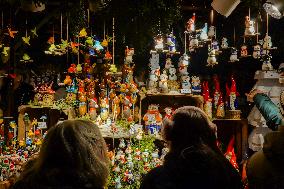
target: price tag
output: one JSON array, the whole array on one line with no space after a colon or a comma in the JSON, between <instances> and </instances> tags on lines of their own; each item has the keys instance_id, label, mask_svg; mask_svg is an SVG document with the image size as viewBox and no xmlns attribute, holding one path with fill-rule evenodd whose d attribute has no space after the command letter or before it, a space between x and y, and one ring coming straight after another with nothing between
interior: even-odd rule
<instances>
[{"instance_id":1,"label":"price tag","mask_svg":"<svg viewBox=\"0 0 284 189\"><path fill-rule=\"evenodd\" d=\"M45 122L38 122L38 129L47 129L47 123Z\"/></svg>"},{"instance_id":2,"label":"price tag","mask_svg":"<svg viewBox=\"0 0 284 189\"><path fill-rule=\"evenodd\" d=\"M191 90L189 89L181 89L181 93L184 94L190 94L191 92Z\"/></svg>"}]
</instances>

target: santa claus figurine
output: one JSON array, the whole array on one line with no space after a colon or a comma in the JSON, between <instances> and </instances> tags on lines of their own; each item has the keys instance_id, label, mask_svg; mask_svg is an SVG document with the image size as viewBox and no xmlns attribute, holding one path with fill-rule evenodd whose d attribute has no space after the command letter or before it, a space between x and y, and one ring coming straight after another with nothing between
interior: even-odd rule
<instances>
[{"instance_id":1,"label":"santa claus figurine","mask_svg":"<svg viewBox=\"0 0 284 189\"><path fill-rule=\"evenodd\" d=\"M189 19L187 23L187 32L191 33L195 31L195 22L196 16L195 18L195 14L194 12L192 18Z\"/></svg>"},{"instance_id":2,"label":"santa claus figurine","mask_svg":"<svg viewBox=\"0 0 284 189\"><path fill-rule=\"evenodd\" d=\"M167 107L164 109L166 114L165 115L164 119L172 120L173 109L171 107Z\"/></svg>"}]
</instances>

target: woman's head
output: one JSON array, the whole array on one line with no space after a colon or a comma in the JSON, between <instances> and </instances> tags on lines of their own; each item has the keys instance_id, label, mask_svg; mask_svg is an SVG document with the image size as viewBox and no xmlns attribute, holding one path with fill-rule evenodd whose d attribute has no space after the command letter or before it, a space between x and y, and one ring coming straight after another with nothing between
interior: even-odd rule
<instances>
[{"instance_id":1,"label":"woman's head","mask_svg":"<svg viewBox=\"0 0 284 189\"><path fill-rule=\"evenodd\" d=\"M57 179L68 178L69 176L68 182L72 183L72 178L77 180L82 184L90 184L91 188L100 188L106 184L108 175L108 162L106 145L98 127L91 122L82 120L70 120L59 123L50 129L43 143L39 156L30 170L28 174L35 174L48 180L51 178L45 178L54 176L63 177Z\"/></svg>"},{"instance_id":2,"label":"woman's head","mask_svg":"<svg viewBox=\"0 0 284 189\"><path fill-rule=\"evenodd\" d=\"M214 148L216 147L216 138L215 134L216 128L214 124L210 121L205 113L200 109L196 107L190 106L186 106L177 109L174 114L172 121L165 120L163 124L163 131L162 129L164 139L170 144L171 151L175 151L178 152L184 149L193 145L197 145L204 144Z\"/></svg>"}]
</instances>

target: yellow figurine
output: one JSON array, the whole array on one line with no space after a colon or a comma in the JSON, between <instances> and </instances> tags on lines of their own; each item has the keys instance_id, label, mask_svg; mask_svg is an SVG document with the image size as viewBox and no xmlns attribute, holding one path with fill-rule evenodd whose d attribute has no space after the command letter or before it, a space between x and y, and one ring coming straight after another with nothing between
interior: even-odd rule
<instances>
[{"instance_id":1,"label":"yellow figurine","mask_svg":"<svg viewBox=\"0 0 284 189\"><path fill-rule=\"evenodd\" d=\"M9 55L8 52L10 49L10 47L4 47L2 53L4 56L8 56Z\"/></svg>"},{"instance_id":2,"label":"yellow figurine","mask_svg":"<svg viewBox=\"0 0 284 189\"><path fill-rule=\"evenodd\" d=\"M19 146L22 147L26 146L25 145L24 140L20 140L19 142Z\"/></svg>"},{"instance_id":3,"label":"yellow figurine","mask_svg":"<svg viewBox=\"0 0 284 189\"><path fill-rule=\"evenodd\" d=\"M38 37L38 36L37 32L36 27L35 28L31 30L31 34L32 33L34 37Z\"/></svg>"},{"instance_id":4,"label":"yellow figurine","mask_svg":"<svg viewBox=\"0 0 284 189\"><path fill-rule=\"evenodd\" d=\"M86 29L84 27L79 33L79 37L86 37L87 35Z\"/></svg>"},{"instance_id":5,"label":"yellow figurine","mask_svg":"<svg viewBox=\"0 0 284 189\"><path fill-rule=\"evenodd\" d=\"M27 37L22 37L23 42L28 45L30 45L30 36L25 36Z\"/></svg>"},{"instance_id":6,"label":"yellow figurine","mask_svg":"<svg viewBox=\"0 0 284 189\"><path fill-rule=\"evenodd\" d=\"M101 43L102 46L104 47L108 47L108 40L106 39L104 39Z\"/></svg>"},{"instance_id":7,"label":"yellow figurine","mask_svg":"<svg viewBox=\"0 0 284 189\"><path fill-rule=\"evenodd\" d=\"M34 135L33 131L31 129L30 131L29 129L28 134L29 137L33 137Z\"/></svg>"}]
</instances>

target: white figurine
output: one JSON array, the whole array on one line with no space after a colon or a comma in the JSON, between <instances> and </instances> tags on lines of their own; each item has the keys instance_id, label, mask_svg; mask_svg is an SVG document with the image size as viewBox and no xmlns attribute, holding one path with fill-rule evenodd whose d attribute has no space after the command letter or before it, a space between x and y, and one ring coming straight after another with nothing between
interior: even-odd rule
<instances>
[{"instance_id":1,"label":"white figurine","mask_svg":"<svg viewBox=\"0 0 284 189\"><path fill-rule=\"evenodd\" d=\"M169 80L172 81L176 81L177 79L176 72L176 70L173 65L169 70Z\"/></svg>"},{"instance_id":2,"label":"white figurine","mask_svg":"<svg viewBox=\"0 0 284 189\"><path fill-rule=\"evenodd\" d=\"M189 64L189 56L185 53L186 54L182 54L184 55L180 57L178 65L180 68L181 64L183 66L188 66Z\"/></svg>"},{"instance_id":3,"label":"white figurine","mask_svg":"<svg viewBox=\"0 0 284 189\"><path fill-rule=\"evenodd\" d=\"M203 40L204 41L208 39L208 35L207 34L208 30L208 26L206 22L204 26L202 29L200 36L200 40Z\"/></svg>"},{"instance_id":4,"label":"white figurine","mask_svg":"<svg viewBox=\"0 0 284 189\"><path fill-rule=\"evenodd\" d=\"M185 89L190 91L191 93L191 88L190 77L188 76L181 76L182 89Z\"/></svg>"},{"instance_id":5,"label":"white figurine","mask_svg":"<svg viewBox=\"0 0 284 189\"><path fill-rule=\"evenodd\" d=\"M211 26L209 27L208 36L210 38L214 38L216 35L215 30L215 26Z\"/></svg>"},{"instance_id":6,"label":"white figurine","mask_svg":"<svg viewBox=\"0 0 284 189\"><path fill-rule=\"evenodd\" d=\"M208 62L207 66L213 66L217 64L218 64L215 54L215 50L214 49L209 51L209 55L207 59L207 64Z\"/></svg>"},{"instance_id":7,"label":"white figurine","mask_svg":"<svg viewBox=\"0 0 284 189\"><path fill-rule=\"evenodd\" d=\"M167 93L168 91L168 82L167 84L168 80L168 76L164 73L160 75L159 87L161 92L163 93Z\"/></svg>"},{"instance_id":8,"label":"white figurine","mask_svg":"<svg viewBox=\"0 0 284 189\"><path fill-rule=\"evenodd\" d=\"M150 59L150 65L149 63L150 70L153 70L160 69L159 60L159 54L157 53L153 53L151 58Z\"/></svg>"},{"instance_id":9,"label":"white figurine","mask_svg":"<svg viewBox=\"0 0 284 189\"><path fill-rule=\"evenodd\" d=\"M171 58L167 58L166 60L165 69L167 69L167 70L171 68L172 64L172 62Z\"/></svg>"},{"instance_id":10,"label":"white figurine","mask_svg":"<svg viewBox=\"0 0 284 189\"><path fill-rule=\"evenodd\" d=\"M255 35L255 27L254 29L255 22L250 20L249 16L246 16L245 19L245 36L251 35Z\"/></svg>"},{"instance_id":11,"label":"white figurine","mask_svg":"<svg viewBox=\"0 0 284 189\"><path fill-rule=\"evenodd\" d=\"M227 38L223 37L222 39L221 48L223 49L227 49L228 47L228 45Z\"/></svg>"},{"instance_id":12,"label":"white figurine","mask_svg":"<svg viewBox=\"0 0 284 189\"><path fill-rule=\"evenodd\" d=\"M148 86L150 90L155 90L156 87L157 89L157 85L158 77L157 70L152 70L149 77L149 85Z\"/></svg>"},{"instance_id":13,"label":"white figurine","mask_svg":"<svg viewBox=\"0 0 284 189\"><path fill-rule=\"evenodd\" d=\"M196 36L197 35L193 35L191 39L190 38L189 47L189 51L192 52L196 49L194 48L196 48L199 46L199 42Z\"/></svg>"},{"instance_id":14,"label":"white figurine","mask_svg":"<svg viewBox=\"0 0 284 189\"><path fill-rule=\"evenodd\" d=\"M263 40L263 49L268 50L272 48L272 43L271 38L267 33Z\"/></svg>"},{"instance_id":15,"label":"white figurine","mask_svg":"<svg viewBox=\"0 0 284 189\"><path fill-rule=\"evenodd\" d=\"M155 50L158 51L163 51L164 47L163 41L163 37L160 35L158 35L155 39Z\"/></svg>"},{"instance_id":16,"label":"white figurine","mask_svg":"<svg viewBox=\"0 0 284 189\"><path fill-rule=\"evenodd\" d=\"M238 56L237 50L234 48L232 48L232 52L230 56L230 62L235 62L239 61Z\"/></svg>"},{"instance_id":17,"label":"white figurine","mask_svg":"<svg viewBox=\"0 0 284 189\"><path fill-rule=\"evenodd\" d=\"M273 67L271 63L271 56L269 55L267 55L264 59L262 66L262 70L264 71L273 70Z\"/></svg>"},{"instance_id":18,"label":"white figurine","mask_svg":"<svg viewBox=\"0 0 284 189\"><path fill-rule=\"evenodd\" d=\"M247 46L246 45L242 45L241 48L241 57L245 57L248 56Z\"/></svg>"},{"instance_id":19,"label":"white figurine","mask_svg":"<svg viewBox=\"0 0 284 189\"><path fill-rule=\"evenodd\" d=\"M253 53L253 56L252 54L253 58L258 59L261 57L261 46L258 44L253 47L254 48Z\"/></svg>"}]
</instances>

